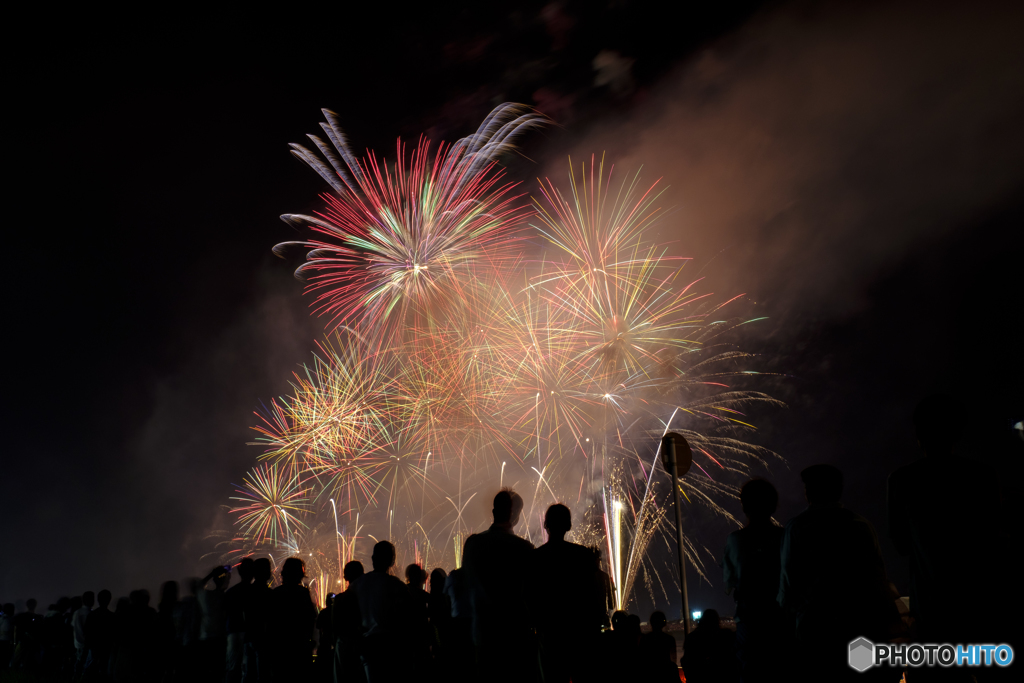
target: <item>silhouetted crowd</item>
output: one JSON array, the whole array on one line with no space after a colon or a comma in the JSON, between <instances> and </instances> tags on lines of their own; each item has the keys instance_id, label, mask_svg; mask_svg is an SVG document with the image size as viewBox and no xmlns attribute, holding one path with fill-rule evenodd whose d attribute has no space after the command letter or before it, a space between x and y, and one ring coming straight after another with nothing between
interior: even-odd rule
<instances>
[{"instance_id":1,"label":"silhouetted crowd","mask_svg":"<svg viewBox=\"0 0 1024 683\"><path fill-rule=\"evenodd\" d=\"M891 679L892 669L856 674L846 664L848 642L863 635L874 642L1006 642L997 616L971 581L974 570L955 559L955 547L964 537L991 548L998 543L991 520L1000 507L983 472L958 470L954 459L948 410L941 402L925 401L914 415L918 438L928 457L896 471L889 479L889 536L911 560L913 617L887 577L871 522L842 506L843 474L832 465L818 464L801 471L808 508L782 528L773 521L779 495L766 479L748 480L739 494L747 525L728 536L723 556L724 584L736 601L735 629L724 627L716 610L705 611L680 652L662 611L650 615L650 632L642 633L640 617L612 609L612 587L598 551L565 540L573 524L567 506L550 505L543 520L548 540L538 548L514 533L523 509L522 497L508 488L494 496L491 527L466 539L461 568L426 572L416 563L405 568L405 582L396 576L394 545L382 540L373 547L370 572L357 560L344 565L345 591L330 595L319 612L303 582L306 568L300 557L287 558L275 579L269 557L244 558L235 567L217 567L204 578L191 581L184 597L175 582L165 582L155 609L146 590L134 591L111 608L110 590L61 599L39 615L34 599L17 615L12 604L4 604L0 620L0 662L44 680L264 682L301 681L380 683L406 681L591 683L631 681L678 682L680 665L689 683L740 681L821 681ZM957 671L922 671L919 680L956 679ZM950 512L950 497L970 503ZM240 579L231 587L232 569Z\"/></svg>"}]
</instances>

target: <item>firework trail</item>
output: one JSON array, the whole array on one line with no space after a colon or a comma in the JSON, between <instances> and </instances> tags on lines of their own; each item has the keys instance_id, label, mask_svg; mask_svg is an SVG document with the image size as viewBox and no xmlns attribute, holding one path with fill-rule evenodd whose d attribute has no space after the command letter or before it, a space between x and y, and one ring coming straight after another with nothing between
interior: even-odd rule
<instances>
[{"instance_id":1,"label":"firework trail","mask_svg":"<svg viewBox=\"0 0 1024 683\"><path fill-rule=\"evenodd\" d=\"M686 436L694 452L694 468L681 484L686 502L735 523L729 511L744 477L779 456L747 439L757 430L744 413L753 404L782 405L767 394L750 390L756 359L734 346L738 327L756 321L730 312L744 300L737 296L720 303L686 275L688 261L647 238L660 216L658 183L646 187L636 173L619 182L601 158L570 169L567 189L543 180L531 206L514 194L494 164L520 134L544 122L540 114L506 104L494 110L474 135L432 152L423 139L409 155L401 144L390 165L369 153L358 160L350 151L334 114L325 110L327 142L310 135L319 154L295 144L292 150L333 188L315 216L284 216L288 223L310 229L315 237L292 243L311 249L297 274L308 276L318 312L331 316L336 333L295 377L291 395L273 400L260 414L257 443L263 450L258 483L247 482L234 545L249 549L269 540L281 558L296 553L314 564L315 583L323 594L337 584L344 562L377 538L389 538L403 559L460 564L463 540L477 528L468 511L502 485L517 486L527 502L523 534L540 543L543 510L557 500L574 509L574 540L603 549L620 608L635 598L639 580L652 597L667 596L674 571L648 551L656 541L676 543L664 525L670 482L657 465L657 438L670 428ZM702 548L685 548L698 571L703 572Z\"/></svg>"}]
</instances>

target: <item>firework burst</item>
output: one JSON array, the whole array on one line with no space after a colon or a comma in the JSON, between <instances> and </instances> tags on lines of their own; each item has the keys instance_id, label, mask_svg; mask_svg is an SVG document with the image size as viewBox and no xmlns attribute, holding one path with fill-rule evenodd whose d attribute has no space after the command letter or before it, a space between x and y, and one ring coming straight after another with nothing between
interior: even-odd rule
<instances>
[{"instance_id":1,"label":"firework burst","mask_svg":"<svg viewBox=\"0 0 1024 683\"><path fill-rule=\"evenodd\" d=\"M294 538L294 533L306 526L303 519L311 510L306 498L307 490L301 483L297 474L290 468L264 464L253 469L244 479L242 485L230 499L237 502L230 512L238 515L238 523L243 535L258 545L265 540L288 543Z\"/></svg>"},{"instance_id":2,"label":"firework burst","mask_svg":"<svg viewBox=\"0 0 1024 683\"><path fill-rule=\"evenodd\" d=\"M281 217L289 224L309 227L320 237L306 241L282 243L274 249L279 255L287 245L299 245L311 249L295 275L309 278L311 290L319 292L315 305L335 322L352 324L364 329L383 326L394 333L414 314L417 318L438 315L472 283L469 266L486 254L495 259L509 247L526 209L495 167L496 156L512 147L517 135L544 122L544 117L515 105L503 105L492 112L475 134L447 147L441 144L432 156L429 143L422 138L410 155L399 141L395 166L387 167L371 153L362 162L351 155L334 113L324 109L327 123L321 124L333 146L314 135L309 136L330 165L302 145L293 144L293 154L311 166L337 193L322 195L327 207L315 216L289 214Z\"/></svg>"},{"instance_id":3,"label":"firework burst","mask_svg":"<svg viewBox=\"0 0 1024 683\"><path fill-rule=\"evenodd\" d=\"M735 523L729 510L743 478L778 456L749 440L757 429L745 414L752 405L782 405L763 392L749 390L755 358L734 346L738 327L754 321L734 313L741 296L719 303L687 275L687 261L649 239L658 214L659 185L644 186L638 173L618 182L602 160L570 171L567 192L550 180L542 182L532 209L516 197L494 164L519 133L542 123L542 116L507 104L496 109L474 135L432 152L423 140L409 154L400 143L395 163L353 157L332 113L325 111L327 142L310 135L319 153L294 144L292 151L333 187L316 216L284 216L287 222L312 230L314 237L297 243L311 250L297 273L308 276L318 310L330 316L338 332L294 378L292 395L273 400L256 427L266 463L235 511L244 548L271 538L280 552L314 559L317 587L326 592L362 539L390 538L404 560L460 562L463 539L477 527L472 509L500 485L516 485L527 500L525 536L540 539L542 510L553 501L565 502L576 511L576 538L603 548L615 581L616 606L627 606L640 584L665 598L666 567L648 551L654 541L675 542L663 523L671 484L657 465L657 438L669 429L682 433L693 447L694 467L682 483L685 501ZM703 573L702 549L686 546L694 566Z\"/></svg>"}]
</instances>

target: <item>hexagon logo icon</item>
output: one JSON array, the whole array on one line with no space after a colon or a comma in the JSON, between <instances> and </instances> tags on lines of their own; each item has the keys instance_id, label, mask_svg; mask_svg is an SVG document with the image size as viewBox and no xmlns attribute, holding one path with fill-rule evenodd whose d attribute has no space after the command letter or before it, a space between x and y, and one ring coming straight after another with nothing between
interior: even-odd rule
<instances>
[{"instance_id":1,"label":"hexagon logo icon","mask_svg":"<svg viewBox=\"0 0 1024 683\"><path fill-rule=\"evenodd\" d=\"M859 672L863 672L872 667L873 663L873 652L874 648L873 643L862 637L852 641L849 645L849 666Z\"/></svg>"}]
</instances>

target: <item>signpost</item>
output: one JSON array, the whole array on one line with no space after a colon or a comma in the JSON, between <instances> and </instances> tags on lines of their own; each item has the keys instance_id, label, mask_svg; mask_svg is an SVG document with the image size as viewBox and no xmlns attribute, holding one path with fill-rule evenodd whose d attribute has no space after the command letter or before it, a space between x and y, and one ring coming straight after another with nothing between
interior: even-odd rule
<instances>
[{"instance_id":1,"label":"signpost","mask_svg":"<svg viewBox=\"0 0 1024 683\"><path fill-rule=\"evenodd\" d=\"M678 549L678 559L682 598L682 617L686 634L691 631L692 623L688 605L688 596L685 566L685 551L682 527L682 514L679 493L679 479L687 473L692 463L692 452L685 438L676 433L670 432L662 436L661 449L662 462L666 470L671 476L675 507Z\"/></svg>"}]
</instances>

